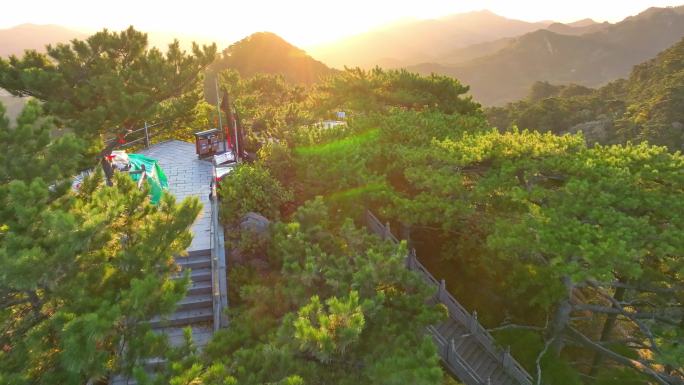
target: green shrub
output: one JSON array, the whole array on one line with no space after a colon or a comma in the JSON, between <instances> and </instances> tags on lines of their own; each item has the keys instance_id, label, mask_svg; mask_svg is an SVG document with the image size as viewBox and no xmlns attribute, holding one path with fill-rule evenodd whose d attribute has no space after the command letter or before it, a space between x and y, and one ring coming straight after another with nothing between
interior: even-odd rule
<instances>
[{"instance_id":1,"label":"green shrub","mask_svg":"<svg viewBox=\"0 0 684 385\"><path fill-rule=\"evenodd\" d=\"M219 190L221 201L220 205L221 209L222 222L227 225L237 225L241 217L250 212L256 212L272 220L277 220L280 216L280 208L286 203L292 200L292 193L284 188L278 180L271 176L266 168L244 164L238 167L220 183Z\"/></svg>"},{"instance_id":2,"label":"green shrub","mask_svg":"<svg viewBox=\"0 0 684 385\"><path fill-rule=\"evenodd\" d=\"M258 150L257 155L260 162L272 175L282 183L287 186L293 184L294 174L294 165L291 151L286 144L275 142L269 142L265 144Z\"/></svg>"}]
</instances>

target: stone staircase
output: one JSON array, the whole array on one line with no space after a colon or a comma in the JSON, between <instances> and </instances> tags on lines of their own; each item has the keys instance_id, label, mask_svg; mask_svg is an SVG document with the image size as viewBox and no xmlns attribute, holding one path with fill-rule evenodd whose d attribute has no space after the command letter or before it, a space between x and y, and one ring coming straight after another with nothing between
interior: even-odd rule
<instances>
[{"instance_id":1,"label":"stone staircase","mask_svg":"<svg viewBox=\"0 0 684 385\"><path fill-rule=\"evenodd\" d=\"M177 257L176 261L181 268L181 274L190 269L191 285L186 295L179 303L174 313L166 317L155 316L150 321L153 330L169 335L171 345L177 346L183 342L183 327L192 326L194 343L199 347L203 347L211 336L213 328L214 311L213 307L212 286L211 249L188 252L188 257Z\"/></svg>"},{"instance_id":2,"label":"stone staircase","mask_svg":"<svg viewBox=\"0 0 684 385\"><path fill-rule=\"evenodd\" d=\"M153 329L168 336L170 344L177 346L184 342L184 328L191 327L194 344L201 349L207 344L214 332L221 328L228 327L229 321L225 311L228 307L224 231L219 221L219 206L214 181L215 170L212 163L197 158L194 144L176 140L168 140L147 147L140 153L157 160L168 177L170 193L179 201L190 196L196 197L202 204L202 210L190 229L193 235L187 257L179 257L175 259L183 270L190 270L191 285L185 298L180 301L174 314L164 317L154 317L149 321ZM145 368L152 373L166 363L162 359L153 358L145 361ZM134 381L115 375L110 377L110 384L134 384Z\"/></svg>"},{"instance_id":3,"label":"stone staircase","mask_svg":"<svg viewBox=\"0 0 684 385\"><path fill-rule=\"evenodd\" d=\"M184 342L184 329L189 326L192 331L193 342L200 350L207 344L213 333L214 313L212 287L211 248L205 250L189 251L187 257L176 257L176 262L181 268L181 273L177 276L180 278L185 271L190 271L191 284L185 297L179 302L175 312L165 317L155 316L149 321L153 331L167 335L172 346L181 346ZM110 385L133 385L137 383L134 379L125 377L121 375L116 375L110 381ZM165 364L165 360L158 358L152 358L145 362L146 370L153 374L155 369Z\"/></svg>"},{"instance_id":4,"label":"stone staircase","mask_svg":"<svg viewBox=\"0 0 684 385\"><path fill-rule=\"evenodd\" d=\"M467 385L532 385L532 378L525 370L510 354L509 349L503 350L498 347L494 339L484 327L478 322L476 312L470 313L447 291L444 280L438 281L417 259L415 250L411 250L406 257L406 265L409 270L414 271L436 290L434 298L435 303L441 303L447 308L449 315L448 319L438 325L428 327L427 332L433 339L444 366L452 376ZM390 232L389 225L384 225L368 210L366 216L367 225L370 230L382 238L394 243L399 243L398 239Z\"/></svg>"}]
</instances>

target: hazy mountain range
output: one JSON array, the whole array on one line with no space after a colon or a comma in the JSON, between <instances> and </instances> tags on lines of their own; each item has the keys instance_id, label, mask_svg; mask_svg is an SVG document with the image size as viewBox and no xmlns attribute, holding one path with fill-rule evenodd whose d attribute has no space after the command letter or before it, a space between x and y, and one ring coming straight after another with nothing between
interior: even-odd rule
<instances>
[{"instance_id":1,"label":"hazy mountain range","mask_svg":"<svg viewBox=\"0 0 684 385\"><path fill-rule=\"evenodd\" d=\"M647 60L676 43L684 36L684 6L670 8L652 8L614 24L597 22L587 19L567 24L550 22L528 23L499 16L487 11L467 13L434 20L407 22L372 31L323 46L315 47L310 50L313 55L327 64L339 67L347 66L403 68L424 74L437 73L455 77L469 86L475 99L486 105L498 105L524 97L535 80L556 83L574 83L595 87L629 74L633 66Z\"/></svg>"},{"instance_id":2,"label":"hazy mountain range","mask_svg":"<svg viewBox=\"0 0 684 385\"><path fill-rule=\"evenodd\" d=\"M506 37L512 37L547 27L551 22L532 23L505 18L488 11L479 11L453 15L433 20L420 20L397 23L327 44L310 47L307 51L320 60L333 67L356 66L367 68L377 65L384 67L396 67L436 60L456 49Z\"/></svg>"},{"instance_id":3,"label":"hazy mountain range","mask_svg":"<svg viewBox=\"0 0 684 385\"><path fill-rule=\"evenodd\" d=\"M455 77L469 86L475 99L486 105L497 105L523 98L536 80L560 84L574 83L595 87L629 74L633 66L647 60L676 43L684 36L684 6L664 8L651 8L617 23L598 23L590 19L564 24L548 21L533 23L510 19L485 11L464 13L433 20L403 21L322 46L313 47L306 52L269 33L258 33L231 45L219 41L219 49L229 46L221 60L221 68L233 67L246 76L257 72L280 73L290 81L308 84L333 71L328 67L340 68L344 65L366 67L378 65L388 68L403 68L424 74L437 73ZM0 55L17 54L26 48L39 49L46 44L85 36L81 33L57 26L22 25L8 30L0 30ZM154 34L150 35L150 44L162 47L173 39L171 34ZM189 37L181 37L181 43L189 45Z\"/></svg>"},{"instance_id":4,"label":"hazy mountain range","mask_svg":"<svg viewBox=\"0 0 684 385\"><path fill-rule=\"evenodd\" d=\"M63 42L67 42L75 38L80 39L87 37L87 35L58 25L47 25L23 24L12 28L0 30L0 56L5 57L11 55L20 55L26 50L33 50L44 51L47 44L53 44Z\"/></svg>"},{"instance_id":5,"label":"hazy mountain range","mask_svg":"<svg viewBox=\"0 0 684 385\"><path fill-rule=\"evenodd\" d=\"M68 42L73 39L86 39L90 34L78 31L57 25L22 24L11 28L0 30L0 57L6 57L12 55L20 55L26 50L30 50L45 51L45 46L49 44L64 43ZM215 39L199 36L178 35L168 32L147 32L150 45L163 49L177 37L183 49L189 49L193 41L199 44L210 44L215 41L220 47L228 45L230 41L222 40L216 41Z\"/></svg>"},{"instance_id":6,"label":"hazy mountain range","mask_svg":"<svg viewBox=\"0 0 684 385\"><path fill-rule=\"evenodd\" d=\"M470 58L459 63L453 56L438 62L429 62L406 67L410 70L426 74L433 72L452 76L471 86L471 92L475 99L487 105L497 105L524 97L533 81L548 81L552 83L574 83L595 87L628 75L633 66L649 59L676 43L684 36L684 7L672 8L652 8L640 14L611 25L601 25L599 30L582 34L562 34L546 29L538 30L512 39L490 42L483 45L469 47L457 53ZM570 28L588 28L589 26Z\"/></svg>"}]
</instances>

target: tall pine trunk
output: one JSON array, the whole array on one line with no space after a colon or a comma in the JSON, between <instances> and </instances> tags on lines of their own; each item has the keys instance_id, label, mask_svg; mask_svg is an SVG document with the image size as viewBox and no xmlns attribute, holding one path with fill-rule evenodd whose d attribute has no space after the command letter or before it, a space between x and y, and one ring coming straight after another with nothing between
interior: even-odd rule
<instances>
[{"instance_id":1,"label":"tall pine trunk","mask_svg":"<svg viewBox=\"0 0 684 385\"><path fill-rule=\"evenodd\" d=\"M617 314L608 314L604 323L602 331L600 337L599 341L602 342L608 341L616 323L617 318ZM596 352L593 361L589 374L589 375L593 377L597 374L604 359L604 355L600 352ZM626 290L625 288L620 287L615 290L613 297L617 301L622 301ZM613 304L612 308L616 308Z\"/></svg>"},{"instance_id":2,"label":"tall pine trunk","mask_svg":"<svg viewBox=\"0 0 684 385\"><path fill-rule=\"evenodd\" d=\"M571 298L574 286L570 277L565 275L562 279L563 284L566 289L566 294L556 309L549 329L548 340L553 340L550 346L549 345L550 350L555 357L559 357L564 346L562 335L570 322L570 317L572 310Z\"/></svg>"}]
</instances>

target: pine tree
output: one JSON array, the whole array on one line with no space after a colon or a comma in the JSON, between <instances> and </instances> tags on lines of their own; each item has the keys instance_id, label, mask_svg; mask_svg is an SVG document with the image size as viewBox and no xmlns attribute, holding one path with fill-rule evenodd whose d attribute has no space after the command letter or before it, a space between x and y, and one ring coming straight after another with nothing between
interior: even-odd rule
<instances>
[{"instance_id":1,"label":"pine tree","mask_svg":"<svg viewBox=\"0 0 684 385\"><path fill-rule=\"evenodd\" d=\"M346 220L338 222L322 199L318 198L303 205L295 214L292 222L275 224L268 256L270 268L240 287L239 298L233 303L235 314L230 328L217 334L206 350L212 362L222 362L226 372L242 384L284 383L377 384L412 384L435 385L441 382L442 374L434 345L424 331L425 326L439 322L444 313L437 308L425 304L434 293L419 277L405 269L406 248L386 244Z\"/></svg>"},{"instance_id":2,"label":"pine tree","mask_svg":"<svg viewBox=\"0 0 684 385\"><path fill-rule=\"evenodd\" d=\"M98 147L102 146L101 140L103 135L113 137L141 125L145 121L182 118L191 119L191 113L200 98L200 73L215 59L216 45L200 47L194 43L191 55L181 50L178 41L171 43L165 53L156 48L149 48L147 35L130 28L119 33L103 30L82 41L74 40L70 43L47 47L47 55L29 50L20 58L0 59L0 86L18 96L31 96L43 102L46 112L59 118L63 125L73 130L77 135Z\"/></svg>"},{"instance_id":3,"label":"pine tree","mask_svg":"<svg viewBox=\"0 0 684 385\"><path fill-rule=\"evenodd\" d=\"M100 172L85 181L78 193L71 192L69 177L73 173L83 145L70 134L51 142L48 134L53 128L49 118L42 115L39 104L30 103L18 119L18 127L12 130L0 109L0 139L10 144L0 158L0 263L2 270L0 277L0 382L11 384L77 384L100 379L112 371L132 371L131 363L138 358L164 353L164 340L151 333L147 322L154 314L170 312L184 294L188 281L170 279L178 270L172 258L188 247L191 238L188 228L199 213L199 202L192 198L179 203L167 194L157 206L150 205L147 191L139 189L125 173L116 176L113 187L105 186Z\"/></svg>"}]
</instances>

